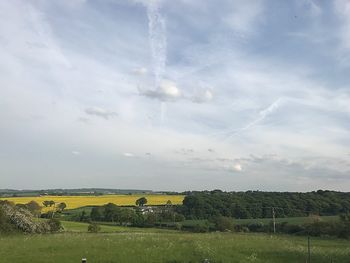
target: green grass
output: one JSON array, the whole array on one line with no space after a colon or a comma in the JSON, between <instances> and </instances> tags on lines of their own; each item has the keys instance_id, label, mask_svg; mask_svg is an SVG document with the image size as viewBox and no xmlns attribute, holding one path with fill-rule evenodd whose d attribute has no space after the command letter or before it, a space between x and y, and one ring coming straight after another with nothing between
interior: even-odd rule
<instances>
[{"instance_id":1,"label":"green grass","mask_svg":"<svg viewBox=\"0 0 350 263\"><path fill-rule=\"evenodd\" d=\"M141 232L143 233L152 232L163 233L170 232L174 232L176 231L164 229L146 228L129 227L110 225L105 225L102 223L100 224L99 224L101 228L101 233L124 233L128 232L133 233ZM69 221L62 221L62 223L65 232L87 232L88 226L90 224L86 223Z\"/></svg>"},{"instance_id":2,"label":"green grass","mask_svg":"<svg viewBox=\"0 0 350 263\"><path fill-rule=\"evenodd\" d=\"M290 224L300 225L305 223L314 222L312 221L316 219L312 217L290 217L288 218L276 218L276 222L278 223L287 222ZM234 219L235 224L242 224L261 223L268 224L273 220L270 218L264 218L260 219ZM339 219L339 217L337 216L323 216L319 217L316 217L322 221L335 221Z\"/></svg>"},{"instance_id":3,"label":"green grass","mask_svg":"<svg viewBox=\"0 0 350 263\"><path fill-rule=\"evenodd\" d=\"M313 217L290 217L288 218L276 218L276 222L278 223L287 222L290 224L300 225L311 222L316 219ZM260 218L256 219L234 219L234 223L238 225L243 224L261 223L265 224L269 224L272 220L271 218ZM209 225L214 225L207 220L186 220L182 222L182 226L192 227L196 225L203 225L207 223L209 223ZM320 216L322 217L317 217L319 220L324 221L335 221L339 219L339 217L337 216Z\"/></svg>"},{"instance_id":4,"label":"green grass","mask_svg":"<svg viewBox=\"0 0 350 263\"><path fill-rule=\"evenodd\" d=\"M264 234L211 233L199 234L176 232L147 232L135 232L101 233L96 234L88 233L66 233L46 235L23 235L4 237L0 237L0 263L7 263L13 262L20 263L34 262L39 263L71 263L80 262L82 257L87 257L89 263L120 263L173 262L203 262L204 259L208 259L212 262L244 263L248 262L263 263L286 263L305 262L307 251L307 241L305 237L283 236L272 236ZM350 242L345 240L317 239L311 239L312 262L323 263L329 263L332 257L333 263L348 263L350 256Z\"/></svg>"}]
</instances>

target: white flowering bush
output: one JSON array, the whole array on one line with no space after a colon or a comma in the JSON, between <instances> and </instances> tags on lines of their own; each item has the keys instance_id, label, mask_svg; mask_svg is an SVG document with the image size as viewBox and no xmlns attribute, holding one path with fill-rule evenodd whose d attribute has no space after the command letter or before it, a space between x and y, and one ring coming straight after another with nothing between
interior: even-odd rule
<instances>
[{"instance_id":1,"label":"white flowering bush","mask_svg":"<svg viewBox=\"0 0 350 263\"><path fill-rule=\"evenodd\" d=\"M51 224L47 221L39 221L33 217L33 214L29 210L22 208L17 207L7 202L2 202L0 205L1 210L3 214L12 225L17 229L24 233L32 234L37 233L46 233L58 231L57 227L56 229L51 229Z\"/></svg>"}]
</instances>

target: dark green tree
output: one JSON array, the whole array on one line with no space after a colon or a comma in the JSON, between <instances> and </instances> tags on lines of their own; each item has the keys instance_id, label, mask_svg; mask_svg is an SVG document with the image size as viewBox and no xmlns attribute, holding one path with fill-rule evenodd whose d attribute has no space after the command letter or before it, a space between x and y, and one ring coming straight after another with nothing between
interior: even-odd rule
<instances>
[{"instance_id":1,"label":"dark green tree","mask_svg":"<svg viewBox=\"0 0 350 263\"><path fill-rule=\"evenodd\" d=\"M147 204L147 199L144 197L140 197L142 198L137 199L135 203L137 206L143 206Z\"/></svg>"},{"instance_id":2,"label":"dark green tree","mask_svg":"<svg viewBox=\"0 0 350 263\"><path fill-rule=\"evenodd\" d=\"M62 202L63 203L59 203L57 207L58 208L60 212L64 212L62 211L67 207L66 203Z\"/></svg>"}]
</instances>

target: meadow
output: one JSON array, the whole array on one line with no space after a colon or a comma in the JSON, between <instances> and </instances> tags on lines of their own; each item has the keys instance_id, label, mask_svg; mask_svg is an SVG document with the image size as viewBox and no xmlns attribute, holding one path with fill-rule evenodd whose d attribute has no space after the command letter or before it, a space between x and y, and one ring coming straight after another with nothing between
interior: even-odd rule
<instances>
[{"instance_id":1,"label":"meadow","mask_svg":"<svg viewBox=\"0 0 350 263\"><path fill-rule=\"evenodd\" d=\"M307 255L307 237L300 237L280 235L227 233L195 233L178 232L169 230L133 228L114 226L102 226L101 233L87 233L87 224L74 222L64 222L65 232L57 234L45 235L26 235L4 236L0 237L0 263L11 262L22 263L26 262L49 263L68 263L81 262L81 257L86 257L89 262L97 263L150 262L166 262L170 263L183 262L203 262L207 259L211 262L222 262L239 263L243 262L268 263L286 263L305 262ZM350 256L350 242L345 240L312 238L311 242L312 262L323 263L348 263Z\"/></svg>"},{"instance_id":2,"label":"meadow","mask_svg":"<svg viewBox=\"0 0 350 263\"><path fill-rule=\"evenodd\" d=\"M33 200L34 201L41 205L44 201L49 200L53 200L56 204L64 202L67 206L66 209L73 209L86 206L100 206L109 203L113 203L120 206L130 206L135 205L136 200L142 197L146 197L148 201L147 205L165 205L169 199L173 204L182 204L184 197L183 195L160 195L152 194L138 195L133 195L111 195L89 196L44 196L22 197L12 197L0 198L0 200L8 200L13 202L16 204L25 204ZM51 209L49 208L44 208L44 211Z\"/></svg>"},{"instance_id":3,"label":"meadow","mask_svg":"<svg viewBox=\"0 0 350 263\"><path fill-rule=\"evenodd\" d=\"M306 217L286 217L276 218L276 223L281 223L286 222L290 224L299 225L312 222L316 219L324 222L335 221L339 219L339 216L310 216ZM256 223L269 224L272 220L272 218L260 218L256 219L234 219L235 224L249 224Z\"/></svg>"}]
</instances>

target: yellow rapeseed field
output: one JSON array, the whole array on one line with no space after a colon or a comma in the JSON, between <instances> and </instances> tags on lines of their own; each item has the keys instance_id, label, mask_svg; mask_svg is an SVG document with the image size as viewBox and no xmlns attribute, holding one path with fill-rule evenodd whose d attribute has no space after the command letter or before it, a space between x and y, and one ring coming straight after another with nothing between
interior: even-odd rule
<instances>
[{"instance_id":1,"label":"yellow rapeseed field","mask_svg":"<svg viewBox=\"0 0 350 263\"><path fill-rule=\"evenodd\" d=\"M146 194L144 195L112 195L90 196L48 196L26 197L14 197L0 198L0 200L8 200L13 202L16 204L25 204L33 200L34 201L43 206L43 202L47 200L53 200L57 204L63 202L67 205L66 209L72 209L87 206L98 206L103 205L109 203L113 203L117 205L122 206L135 205L136 200L141 197L146 197L148 202L147 205L164 205L169 200L174 204L182 204L184 197L183 195L164 195ZM44 211L49 209L48 208L44 208Z\"/></svg>"}]
</instances>

